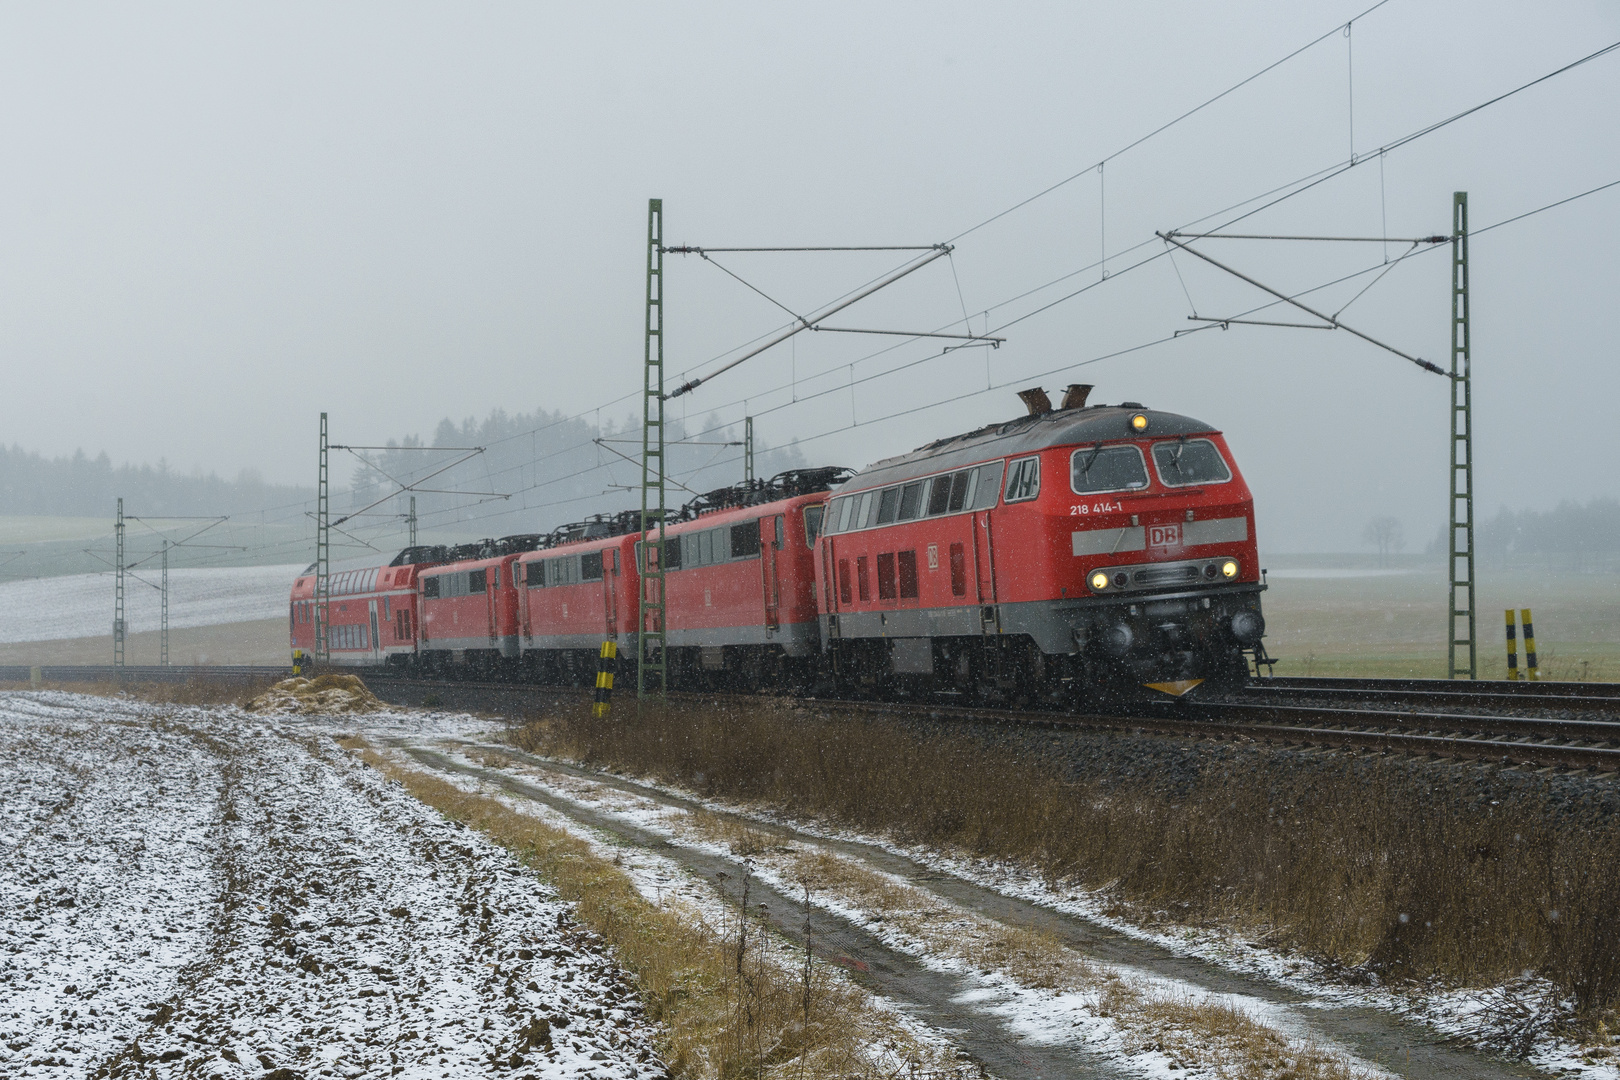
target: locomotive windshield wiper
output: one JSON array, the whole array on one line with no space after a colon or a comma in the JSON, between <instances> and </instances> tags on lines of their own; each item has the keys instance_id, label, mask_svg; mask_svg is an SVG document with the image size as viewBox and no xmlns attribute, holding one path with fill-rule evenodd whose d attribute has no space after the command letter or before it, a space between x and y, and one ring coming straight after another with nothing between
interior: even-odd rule
<instances>
[{"instance_id":1,"label":"locomotive windshield wiper","mask_svg":"<svg viewBox=\"0 0 1620 1080\"><path fill-rule=\"evenodd\" d=\"M1179 475L1183 473L1180 464L1180 458L1187 444L1187 440L1186 436L1181 436L1175 449L1172 454L1171 463Z\"/></svg>"},{"instance_id":2,"label":"locomotive windshield wiper","mask_svg":"<svg viewBox=\"0 0 1620 1080\"><path fill-rule=\"evenodd\" d=\"M1098 442L1094 447L1091 453L1085 460L1081 467L1083 477L1089 477L1089 469L1095 461L1103 447L1103 442Z\"/></svg>"}]
</instances>

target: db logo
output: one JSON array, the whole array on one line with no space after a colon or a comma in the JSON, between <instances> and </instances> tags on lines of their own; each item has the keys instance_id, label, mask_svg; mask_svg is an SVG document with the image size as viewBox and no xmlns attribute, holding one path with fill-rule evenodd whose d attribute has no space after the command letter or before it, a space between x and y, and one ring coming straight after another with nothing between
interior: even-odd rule
<instances>
[{"instance_id":1,"label":"db logo","mask_svg":"<svg viewBox=\"0 0 1620 1080\"><path fill-rule=\"evenodd\" d=\"M928 567L931 571L938 569L939 565L938 544L929 544L926 550L927 562Z\"/></svg>"},{"instance_id":2,"label":"db logo","mask_svg":"<svg viewBox=\"0 0 1620 1080\"><path fill-rule=\"evenodd\" d=\"M1180 547L1182 542L1180 523L1163 525L1148 526L1148 545L1152 547Z\"/></svg>"}]
</instances>

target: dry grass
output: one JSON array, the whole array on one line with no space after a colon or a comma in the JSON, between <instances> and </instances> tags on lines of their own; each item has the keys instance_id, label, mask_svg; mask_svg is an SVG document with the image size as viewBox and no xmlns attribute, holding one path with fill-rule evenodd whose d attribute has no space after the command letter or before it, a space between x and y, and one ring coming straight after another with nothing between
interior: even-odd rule
<instances>
[{"instance_id":1,"label":"dry grass","mask_svg":"<svg viewBox=\"0 0 1620 1080\"><path fill-rule=\"evenodd\" d=\"M1376 973L1387 981L1442 979L1456 984L1489 985L1534 969L1573 997L1584 1016L1596 1021L1620 999L1620 829L1611 819L1563 817L1530 803L1497 806L1428 788L1413 771L1338 758L1278 770L1267 756L1244 756L1215 765L1173 801L1155 790L1066 779L1055 764L984 743L966 734L863 715L821 714L779 701L737 707L674 703L663 709L623 710L610 725L592 721L584 706L564 708L512 734L516 744L533 751L632 771L717 796L759 802L910 841L1023 862L1053 880L1106 889L1133 918L1221 923L1357 973Z\"/></svg>"},{"instance_id":2,"label":"dry grass","mask_svg":"<svg viewBox=\"0 0 1620 1080\"><path fill-rule=\"evenodd\" d=\"M891 1021L873 1009L860 991L817 965L783 964L780 946L754 926L709 927L691 911L653 904L640 895L625 874L592 853L586 842L487 796L470 793L427 773L404 767L353 738L343 743L375 768L401 783L413 796L451 818L475 828L514 853L576 907L577 918L611 945L619 962L636 977L650 1015L663 1023L667 1034L666 1061L677 1076L699 1078L861 1078L888 1075L870 1051L877 1041L901 1046L907 1041Z\"/></svg>"}]
</instances>

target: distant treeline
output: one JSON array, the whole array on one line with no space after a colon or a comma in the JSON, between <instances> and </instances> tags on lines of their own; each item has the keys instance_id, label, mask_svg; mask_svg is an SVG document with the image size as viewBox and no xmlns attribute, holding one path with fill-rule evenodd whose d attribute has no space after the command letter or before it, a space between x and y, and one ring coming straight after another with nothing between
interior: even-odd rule
<instances>
[{"instance_id":1,"label":"distant treeline","mask_svg":"<svg viewBox=\"0 0 1620 1080\"><path fill-rule=\"evenodd\" d=\"M1594 569L1620 562L1620 499L1600 498L1584 504L1565 502L1550 511L1513 511L1503 507L1494 516L1477 521L1475 541L1478 559L1492 563L1535 565L1576 569ZM1448 548L1445 526L1427 549L1430 553L1443 555Z\"/></svg>"},{"instance_id":2,"label":"distant treeline","mask_svg":"<svg viewBox=\"0 0 1620 1080\"><path fill-rule=\"evenodd\" d=\"M430 445L413 436L389 443L391 449L366 455L376 468L355 461L350 476L351 490L333 504L357 511L394 490L384 474L410 483L457 459L462 453L435 448L484 447L484 452L420 484L416 508L421 531L479 532L491 536L544 531L591 515L639 507L641 435L639 423L629 417L623 426L546 411L509 413L497 408L482 420L440 421ZM666 428L668 471L680 483L700 492L736 483L744 478L742 432L711 417L699 424L671 421ZM760 478L808 464L796 444L773 448L756 438L755 475ZM402 493L367 511L353 526L360 531L396 529L409 508L410 495ZM668 485L668 505L678 507L693 495L673 482ZM336 458L332 475L342 474Z\"/></svg>"},{"instance_id":3,"label":"distant treeline","mask_svg":"<svg viewBox=\"0 0 1620 1080\"><path fill-rule=\"evenodd\" d=\"M244 469L234 481L201 472L183 473L170 470L166 464L114 467L106 451L91 459L81 450L70 457L47 458L18 446L0 447L0 513L7 514L113 518L117 498L124 497L127 514L151 517L190 515L245 514L313 498L313 488L266 483L254 469Z\"/></svg>"}]
</instances>

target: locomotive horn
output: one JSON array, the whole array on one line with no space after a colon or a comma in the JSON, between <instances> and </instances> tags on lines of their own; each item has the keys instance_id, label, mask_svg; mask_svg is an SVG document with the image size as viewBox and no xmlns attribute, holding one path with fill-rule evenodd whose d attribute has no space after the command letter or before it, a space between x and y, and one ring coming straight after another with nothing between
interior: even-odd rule
<instances>
[{"instance_id":1,"label":"locomotive horn","mask_svg":"<svg viewBox=\"0 0 1620 1080\"><path fill-rule=\"evenodd\" d=\"M1029 415L1034 416L1044 415L1052 411L1052 407L1049 397L1042 387L1034 387L1017 392L1019 397L1025 403Z\"/></svg>"},{"instance_id":2,"label":"locomotive horn","mask_svg":"<svg viewBox=\"0 0 1620 1080\"><path fill-rule=\"evenodd\" d=\"M1059 409L1065 410L1083 408L1090 393L1093 388L1093 384L1069 384L1066 390Z\"/></svg>"}]
</instances>

